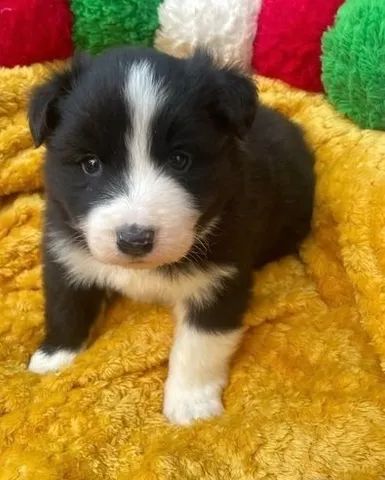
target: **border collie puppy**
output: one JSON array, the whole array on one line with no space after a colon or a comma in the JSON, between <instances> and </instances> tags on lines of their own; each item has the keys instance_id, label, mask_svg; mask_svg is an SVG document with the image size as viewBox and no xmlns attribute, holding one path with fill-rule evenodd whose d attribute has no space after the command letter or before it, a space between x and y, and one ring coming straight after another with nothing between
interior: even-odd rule
<instances>
[{"instance_id":1,"label":"border collie puppy","mask_svg":"<svg viewBox=\"0 0 385 480\"><path fill-rule=\"evenodd\" d=\"M77 57L68 71L57 73L33 92L29 113L30 128L36 145L46 143L45 181L47 198L45 232L43 241L46 333L43 343L30 360L29 370L40 373L54 371L69 364L86 344L90 328L98 313L105 291L114 290L135 299L166 302L172 306L176 319L176 329L164 399L164 413L171 422L182 424L222 413L221 393L228 380L229 361L242 336L242 318L250 300L253 269L288 254L294 253L310 229L314 192L313 158L298 127L277 113L258 104L254 82L232 67L217 67L206 53L198 52L190 59L177 59L150 49L119 48L111 50L95 58Z\"/></svg>"}]
</instances>

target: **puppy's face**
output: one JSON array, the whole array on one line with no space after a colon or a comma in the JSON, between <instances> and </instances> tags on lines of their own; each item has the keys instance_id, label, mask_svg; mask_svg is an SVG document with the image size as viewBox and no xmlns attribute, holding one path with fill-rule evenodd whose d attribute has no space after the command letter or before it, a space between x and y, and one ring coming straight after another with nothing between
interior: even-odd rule
<instances>
[{"instance_id":1,"label":"puppy's face","mask_svg":"<svg viewBox=\"0 0 385 480\"><path fill-rule=\"evenodd\" d=\"M255 92L251 82L232 70L215 68L207 55L199 54L188 60L179 60L150 50L118 49L93 59L83 57L75 60L71 70L55 76L34 92L30 107L30 127L36 143L47 142L46 185L50 199L59 205L75 237L82 239L91 253L101 262L137 268L151 268L176 262L188 254L200 233L217 216L231 195L233 176L237 174L236 158L236 144L252 123L255 111Z\"/></svg>"}]
</instances>

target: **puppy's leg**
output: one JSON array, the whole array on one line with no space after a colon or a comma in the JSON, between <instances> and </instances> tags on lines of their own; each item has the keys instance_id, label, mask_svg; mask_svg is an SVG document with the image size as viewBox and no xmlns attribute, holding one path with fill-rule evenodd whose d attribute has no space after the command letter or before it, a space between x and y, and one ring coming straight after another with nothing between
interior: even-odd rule
<instances>
[{"instance_id":1,"label":"puppy's leg","mask_svg":"<svg viewBox=\"0 0 385 480\"><path fill-rule=\"evenodd\" d=\"M41 374L57 370L70 364L81 349L87 339L90 327L97 315L102 299L101 292L93 287L79 287L71 285L62 266L50 259L46 258L44 273L45 299L45 318L46 332L44 341L36 352L32 355L29 365L29 370Z\"/></svg>"},{"instance_id":2,"label":"puppy's leg","mask_svg":"<svg viewBox=\"0 0 385 480\"><path fill-rule=\"evenodd\" d=\"M229 362L241 339L242 334L241 319L247 304L247 299L249 292L248 288L244 291L236 292L231 289L227 290L208 307L204 308L188 302L177 307L177 319L176 334L169 361L169 373L165 388L164 407L164 414L172 423L181 424L188 424L197 419L204 419L221 414L223 409L221 397L223 388L227 385Z\"/></svg>"}]
</instances>

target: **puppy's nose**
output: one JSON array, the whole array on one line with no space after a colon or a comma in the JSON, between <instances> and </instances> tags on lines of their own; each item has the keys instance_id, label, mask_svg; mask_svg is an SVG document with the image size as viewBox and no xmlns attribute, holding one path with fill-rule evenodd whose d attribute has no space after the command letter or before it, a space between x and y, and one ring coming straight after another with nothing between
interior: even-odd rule
<instances>
[{"instance_id":1,"label":"puppy's nose","mask_svg":"<svg viewBox=\"0 0 385 480\"><path fill-rule=\"evenodd\" d=\"M141 256L150 252L153 248L154 236L154 231L152 228L144 227L135 224L131 225L125 225L116 230L117 242L117 246L122 253L134 256Z\"/></svg>"}]
</instances>

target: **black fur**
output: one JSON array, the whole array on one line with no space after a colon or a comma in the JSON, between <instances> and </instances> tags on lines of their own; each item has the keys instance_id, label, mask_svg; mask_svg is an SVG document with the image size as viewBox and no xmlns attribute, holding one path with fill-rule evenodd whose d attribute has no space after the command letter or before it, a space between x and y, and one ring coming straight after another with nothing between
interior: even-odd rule
<instances>
[{"instance_id":1,"label":"black fur","mask_svg":"<svg viewBox=\"0 0 385 480\"><path fill-rule=\"evenodd\" d=\"M46 235L59 231L87 248L83 233L76 228L76 219L87 213L94 203L109 196L109 186L121 183L126 163L125 134L130 128L130 116L122 97L122 86L128 65L145 57L154 67L156 75L165 80L168 88L167 102L153 121L151 150L153 161L165 168L168 153L174 144L189 151L193 157L192 167L185 175L170 172L194 198L201 214L196 231L200 231L215 217L220 217L219 224L207 239L208 249L204 252L193 247L191 254L179 262L159 267L165 278L198 263L204 269L209 263L234 265L238 274L228 281L213 303L204 307L190 301L190 321L202 328L216 331L237 328L248 305L253 269L285 255L295 253L300 243L309 232L312 214L314 186L313 157L305 143L300 129L281 115L257 103L257 95L253 82L235 69L215 67L207 55L201 52L186 60L175 59L151 50L123 48L111 51L95 59L83 58L75 60L72 70L57 74L33 93L29 114L31 131L37 145L45 142L47 146L45 173L47 194ZM45 246L44 268L47 334L44 348L49 349L60 347L77 348L83 343L100 304L101 293L96 287L82 288L70 286L62 266L55 262ZM103 176L94 179L84 176L80 163L90 152L103 159Z\"/></svg>"}]
</instances>

